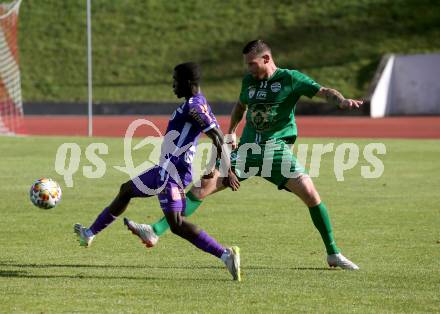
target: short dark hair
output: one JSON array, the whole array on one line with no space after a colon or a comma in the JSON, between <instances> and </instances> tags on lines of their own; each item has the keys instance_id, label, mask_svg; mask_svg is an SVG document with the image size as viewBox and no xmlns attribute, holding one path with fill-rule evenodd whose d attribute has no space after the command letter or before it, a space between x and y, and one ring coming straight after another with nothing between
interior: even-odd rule
<instances>
[{"instance_id":1,"label":"short dark hair","mask_svg":"<svg viewBox=\"0 0 440 314\"><path fill-rule=\"evenodd\" d=\"M174 69L174 70L176 74L176 79L180 81L186 81L188 80L192 82L197 84L200 82L201 76L201 69L200 65L194 62L188 62L180 64L176 65Z\"/></svg>"},{"instance_id":2,"label":"short dark hair","mask_svg":"<svg viewBox=\"0 0 440 314\"><path fill-rule=\"evenodd\" d=\"M249 42L244 46L242 53L245 54L252 53L256 54L260 54L267 51L268 51L270 54L271 50L268 44L262 40L261 39L257 39Z\"/></svg>"}]
</instances>

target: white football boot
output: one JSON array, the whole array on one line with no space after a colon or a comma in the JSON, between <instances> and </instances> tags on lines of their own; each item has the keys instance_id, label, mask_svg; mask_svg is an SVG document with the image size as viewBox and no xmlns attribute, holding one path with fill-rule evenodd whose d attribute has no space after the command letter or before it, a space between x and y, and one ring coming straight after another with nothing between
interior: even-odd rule
<instances>
[{"instance_id":1,"label":"white football boot","mask_svg":"<svg viewBox=\"0 0 440 314\"><path fill-rule=\"evenodd\" d=\"M338 254L332 254L327 256L327 261L329 266L332 267L339 267L346 270L359 270L359 267L344 256L340 253L336 253Z\"/></svg>"},{"instance_id":2,"label":"white football boot","mask_svg":"<svg viewBox=\"0 0 440 314\"><path fill-rule=\"evenodd\" d=\"M134 234L138 236L145 245L148 248L152 247L156 245L159 239L159 238L155 233L153 229L150 225L146 224L139 224L132 221L127 218L124 218L124 223L130 231Z\"/></svg>"},{"instance_id":3,"label":"white football boot","mask_svg":"<svg viewBox=\"0 0 440 314\"><path fill-rule=\"evenodd\" d=\"M81 224L77 223L74 226L74 234L75 232L78 237L78 241L79 239L80 246L87 247L89 247L94 239L95 236L88 230L88 228L83 227Z\"/></svg>"},{"instance_id":4,"label":"white football boot","mask_svg":"<svg viewBox=\"0 0 440 314\"><path fill-rule=\"evenodd\" d=\"M231 274L233 278L233 280L240 281L241 281L240 259L240 250L237 246L233 246L230 248L225 249L227 250L229 254L225 258L224 262L228 270Z\"/></svg>"}]
</instances>

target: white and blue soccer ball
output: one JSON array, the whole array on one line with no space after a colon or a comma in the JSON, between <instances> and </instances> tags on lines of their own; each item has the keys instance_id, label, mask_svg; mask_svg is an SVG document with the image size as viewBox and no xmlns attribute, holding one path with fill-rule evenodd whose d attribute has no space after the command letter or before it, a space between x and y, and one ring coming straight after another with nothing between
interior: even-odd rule
<instances>
[{"instance_id":1,"label":"white and blue soccer ball","mask_svg":"<svg viewBox=\"0 0 440 314\"><path fill-rule=\"evenodd\" d=\"M38 207L44 209L50 209L55 207L60 201L62 196L62 192L59 184L55 181L49 178L40 178L33 183L30 190L30 199L33 204Z\"/></svg>"}]
</instances>

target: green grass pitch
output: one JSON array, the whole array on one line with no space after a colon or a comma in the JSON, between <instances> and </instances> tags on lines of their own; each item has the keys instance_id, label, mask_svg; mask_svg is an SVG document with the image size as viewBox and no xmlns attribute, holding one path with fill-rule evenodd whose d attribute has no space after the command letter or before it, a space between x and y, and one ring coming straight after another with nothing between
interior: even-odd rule
<instances>
[{"instance_id":1,"label":"green grass pitch","mask_svg":"<svg viewBox=\"0 0 440 314\"><path fill-rule=\"evenodd\" d=\"M440 308L440 284L439 269L440 253L439 210L440 172L439 164L440 142L428 140L343 140L356 143L362 148L369 142L384 142L388 153L381 157L386 170L381 178L368 180L361 177L360 166L366 164L362 158L358 165L345 173L345 181L337 182L333 173L333 153L325 155L319 177L313 179L329 209L337 241L344 253L362 268L358 273L327 269L323 246L304 205L293 195L280 191L259 177L242 182L241 192L226 191L210 197L191 219L224 244L235 244L241 247L243 283L233 282L220 261L200 251L170 233L162 237L157 248L147 250L124 226L121 218L100 234L89 249L79 248L71 228L75 222L90 224L115 195L120 184L129 178L112 167L123 164L122 139L35 137L12 138L4 137L0 140L1 201L0 206L0 313L69 313L73 312L118 313L144 313L197 312L201 313L336 312L380 313L419 312L437 312ZM33 181L41 176L50 176L61 184L64 198L57 208L45 211L32 206L28 197L28 190ZM54 171L55 152L63 142L77 142L82 150L80 168L73 176L74 188L66 187L63 178ZM81 167L90 165L83 153L90 142L102 142L109 146L109 154L101 156L108 167L102 179L84 178ZM136 221L153 221L161 215L157 199L135 199L125 214ZM300 143L342 143L335 139L301 139ZM147 153L145 149L135 154L135 161L140 164Z\"/></svg>"}]
</instances>

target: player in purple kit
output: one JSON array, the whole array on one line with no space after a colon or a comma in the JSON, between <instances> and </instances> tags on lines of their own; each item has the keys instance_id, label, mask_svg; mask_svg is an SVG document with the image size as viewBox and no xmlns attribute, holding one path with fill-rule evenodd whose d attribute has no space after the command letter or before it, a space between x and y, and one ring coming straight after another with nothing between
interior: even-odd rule
<instances>
[{"instance_id":1,"label":"player in purple kit","mask_svg":"<svg viewBox=\"0 0 440 314\"><path fill-rule=\"evenodd\" d=\"M111 204L102 211L91 226L87 228L79 224L74 224L74 231L78 237L81 246L88 247L98 233L108 226L126 210L131 198L157 195L162 209L173 233L187 240L200 249L221 259L225 264L235 280L241 281L240 270L240 256L238 247L225 248L196 225L184 219L186 202L184 188L192 182L191 165L199 136L203 132L211 139L216 149L218 159L222 157L223 143L223 137L212 111L200 89L200 69L197 63L189 62L175 66L173 80L173 90L178 98L185 97L185 102L176 109L170 119L162 146L159 165L149 169L143 173L122 185L118 194ZM144 225L138 224L124 217L124 224L148 246L145 235ZM239 182L235 174L230 168L224 182L233 190L238 190ZM229 165L229 158L222 159Z\"/></svg>"}]
</instances>

